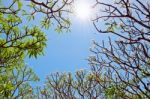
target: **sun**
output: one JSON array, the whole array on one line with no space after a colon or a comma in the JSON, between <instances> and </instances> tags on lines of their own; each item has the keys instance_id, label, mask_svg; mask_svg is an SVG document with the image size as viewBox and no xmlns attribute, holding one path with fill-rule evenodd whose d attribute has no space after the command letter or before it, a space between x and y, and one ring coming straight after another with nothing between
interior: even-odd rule
<instances>
[{"instance_id":1,"label":"sun","mask_svg":"<svg viewBox=\"0 0 150 99\"><path fill-rule=\"evenodd\" d=\"M85 20L90 19L91 15L91 9L93 8L91 8L89 3L84 1L79 1L75 3L74 8L74 12L77 17L83 20Z\"/></svg>"}]
</instances>

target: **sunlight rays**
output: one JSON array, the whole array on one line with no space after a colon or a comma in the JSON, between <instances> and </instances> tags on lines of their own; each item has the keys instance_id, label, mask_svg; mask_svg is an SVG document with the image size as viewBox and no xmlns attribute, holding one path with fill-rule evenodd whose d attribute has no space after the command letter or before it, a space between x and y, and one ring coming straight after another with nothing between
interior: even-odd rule
<instances>
[{"instance_id":1,"label":"sunlight rays","mask_svg":"<svg viewBox=\"0 0 150 99\"><path fill-rule=\"evenodd\" d=\"M92 8L88 2L82 1L77 1L74 5L74 13L77 17L78 18L82 20L89 20L90 19L92 14L91 15L92 9Z\"/></svg>"}]
</instances>

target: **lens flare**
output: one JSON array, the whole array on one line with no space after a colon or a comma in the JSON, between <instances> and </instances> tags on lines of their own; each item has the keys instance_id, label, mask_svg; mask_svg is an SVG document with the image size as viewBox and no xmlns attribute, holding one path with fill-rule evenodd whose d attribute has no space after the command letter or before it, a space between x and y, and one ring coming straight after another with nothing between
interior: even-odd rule
<instances>
[{"instance_id":1,"label":"lens flare","mask_svg":"<svg viewBox=\"0 0 150 99\"><path fill-rule=\"evenodd\" d=\"M82 2L84 1L80 2L82 1L78 2L76 2L75 5L74 11L76 16L81 19L84 20L90 19L91 15L91 9L92 9L88 3L86 2Z\"/></svg>"}]
</instances>

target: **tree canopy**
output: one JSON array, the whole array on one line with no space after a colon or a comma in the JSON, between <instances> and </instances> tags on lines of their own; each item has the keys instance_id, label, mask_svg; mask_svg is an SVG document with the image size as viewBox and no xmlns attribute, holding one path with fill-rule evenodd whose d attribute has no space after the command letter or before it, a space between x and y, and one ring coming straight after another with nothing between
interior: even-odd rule
<instances>
[{"instance_id":1,"label":"tree canopy","mask_svg":"<svg viewBox=\"0 0 150 99\"><path fill-rule=\"evenodd\" d=\"M25 58L28 57L32 58L33 57L38 58L39 55L44 55L43 51L46 46L46 40L47 42L46 34L41 29L50 29L49 27L54 24L56 32L68 31L71 24L69 19L66 14L72 14L72 8L73 0L47 0L43 1L33 0L28 0L24 1L18 0L11 0L7 5L4 0L0 0L0 69L0 98L5 99L28 99L32 98L39 99L150 99L150 57L149 53L150 47L150 0L118 0L107 2L99 0L93 1L95 3L94 8L100 8L97 17L91 20L95 28L99 34L97 35L112 33L116 38L109 37L107 42L103 41L101 45L97 40L93 42L94 47L89 50L94 54L87 59L90 67L90 71L82 70L78 70L75 74L67 73L57 73L51 74L47 78L44 86L42 87L37 86L37 88L33 87L31 83L38 81L39 79L33 71L25 62ZM30 26L26 26L23 22L23 16L30 22L30 20L36 20L35 14L39 14L38 13L43 15L40 24L41 28L36 25ZM31 12L29 12L27 7L31 8ZM103 26L100 24L104 24L105 28L100 26ZM27 1L27 5L23 4Z\"/></svg>"},{"instance_id":2,"label":"tree canopy","mask_svg":"<svg viewBox=\"0 0 150 99\"><path fill-rule=\"evenodd\" d=\"M31 69L26 65L25 61L24 61L26 57L30 57L29 58L33 57L37 58L40 55L44 55L43 51L46 46L46 42L47 40L46 35L43 31L42 33L42 28L44 28L48 29L52 23L49 22L54 21L56 21L56 32L60 32L64 29L68 29L70 24L69 20L63 16L65 12L67 12L66 6L67 6L72 2L67 0L62 2L61 1L62 5L60 5L60 1L47 1L43 3L38 2L34 0L25 1L17 0L11 0L6 2L2 0L0 2L0 56L0 98L8 98L12 99L12 98L16 99L21 98L25 98L29 97L29 90L32 89L30 81L34 82L38 80L37 77ZM41 13L46 16L44 16L41 21L41 28L36 25L25 25L23 21L24 21L23 16L30 22L30 20L34 20L35 18L34 14L36 13ZM33 11L29 12L26 10L28 10L27 6ZM27 5L23 4L27 2ZM58 4L59 2L59 6L58 8Z\"/></svg>"}]
</instances>

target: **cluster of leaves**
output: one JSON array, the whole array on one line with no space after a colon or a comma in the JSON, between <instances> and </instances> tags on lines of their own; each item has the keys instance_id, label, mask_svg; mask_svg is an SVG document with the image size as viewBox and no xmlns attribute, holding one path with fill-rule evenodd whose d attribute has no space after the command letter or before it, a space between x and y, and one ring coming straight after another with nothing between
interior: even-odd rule
<instances>
[{"instance_id":1,"label":"cluster of leaves","mask_svg":"<svg viewBox=\"0 0 150 99\"><path fill-rule=\"evenodd\" d=\"M47 78L43 88L38 87L37 90L34 90L34 97L38 99L76 99L101 99L99 98L106 99L123 98L128 98L125 92L120 88L126 88L126 85L119 83L117 85L112 82L105 76L101 74L96 74L96 72L88 72L84 70L79 70L73 75L70 73L58 73L52 74L49 76ZM134 97L136 97L135 95Z\"/></svg>"},{"instance_id":2,"label":"cluster of leaves","mask_svg":"<svg viewBox=\"0 0 150 99\"><path fill-rule=\"evenodd\" d=\"M38 57L36 56L42 54L43 50L46 45L46 38L44 34L39 28L35 27L28 28L27 26L23 28L21 28L20 24L22 23L22 19L16 14L20 11L21 7L21 3L20 0L14 0L12 3L10 0L10 6L9 4L5 6L4 5L0 7L0 98L3 99L10 99L23 98L28 96L28 95L32 90L30 91L28 90L32 88L29 82L32 81L37 81L38 79L34 72L24 64L24 60L25 56L28 56L33 57L31 56ZM14 7L17 3L18 7L18 8L14 9L16 8ZM2 0L0 3L4 3Z\"/></svg>"},{"instance_id":3,"label":"cluster of leaves","mask_svg":"<svg viewBox=\"0 0 150 99\"><path fill-rule=\"evenodd\" d=\"M19 15L20 10L21 12L22 5L22 1L18 0L13 0L8 2L6 5L4 1L0 1L1 6L0 7L0 98L3 99L10 99L27 98L32 92L32 87L30 83L30 81L37 81L39 80L32 70L32 69L25 65L25 64L24 60L26 56L32 57L36 57L35 58L39 55L43 54L43 49L45 48L46 44L46 37L44 33L37 26L29 27L24 25L22 28L22 20L20 16Z\"/></svg>"},{"instance_id":4,"label":"cluster of leaves","mask_svg":"<svg viewBox=\"0 0 150 99\"><path fill-rule=\"evenodd\" d=\"M42 15L41 26L42 28L49 29L50 26L56 24L56 26L55 31L59 33L64 31L64 30L68 32L70 31L69 28L71 24L70 20L69 19L69 13L72 13L71 9L72 7L73 0L48 0L42 1L30 0L30 4L28 6L31 11L31 13L30 13L25 10L24 9L22 14L27 16L27 18L30 22L30 20L34 20L35 19L35 15L40 14L38 15Z\"/></svg>"},{"instance_id":5,"label":"cluster of leaves","mask_svg":"<svg viewBox=\"0 0 150 99\"><path fill-rule=\"evenodd\" d=\"M94 56L89 58L89 62L92 66L92 70L93 72L97 72L106 73L107 77L108 78L109 78L114 86L110 86L106 92L111 98L115 98L117 93L117 95L121 94L117 92L115 91L118 90L122 93L123 91L123 93L126 98L147 99L149 98L150 92L149 86L150 78L150 66L149 62L150 58L149 56L150 44L150 38L149 40L150 32L150 27L149 22L150 16L149 11L150 13L150 4L149 0L141 1L143 0L116 0L113 3L103 2L97 0L95 6L95 7L100 6L104 7L105 9L102 8L102 14L95 19L94 21L94 25L98 32L101 33L110 33L115 35L113 36L117 36L116 39L111 40L111 36L108 42L104 42L101 44L94 42L94 46L96 47L90 50L94 53ZM104 25L105 23L106 28L100 27L99 22L101 20L103 20ZM118 97L123 97L122 95Z\"/></svg>"},{"instance_id":6,"label":"cluster of leaves","mask_svg":"<svg viewBox=\"0 0 150 99\"><path fill-rule=\"evenodd\" d=\"M92 73L87 73L86 71L82 70L76 72L75 76L74 76L70 73L58 73L52 74L49 76L47 78L44 88L38 88L38 89L35 93L37 99L70 99L91 99L102 98L104 97L104 93L102 91L105 89L101 87L95 79L94 74Z\"/></svg>"},{"instance_id":7,"label":"cluster of leaves","mask_svg":"<svg viewBox=\"0 0 150 99\"><path fill-rule=\"evenodd\" d=\"M37 58L39 54L40 55L44 55L43 51L46 46L46 40L47 42L46 35L40 30L43 28L48 29L51 25L53 21L57 24L56 31L61 33L62 29L64 29L68 30L70 25L70 21L69 20L66 16L66 12L71 13L67 6L71 6L72 0L63 0L63 2L62 2L58 0L48 0L45 2L38 2L34 0L27 1L17 0L12 0L6 1L0 0L0 98L5 99L23 99L27 99L33 97L34 99L33 90L33 89L30 82L34 82L39 80L37 76L34 73L31 68L28 67L25 63L24 59L27 57L33 57ZM46 16L45 17L43 16L41 22L41 28L35 25L29 26L31 25L26 26L24 23L24 17L22 16L28 16L26 17L30 23L31 19L32 20L36 19L34 14L39 13L39 12ZM31 14L28 10L27 6L31 9ZM24 3L28 2L27 5L23 5Z\"/></svg>"},{"instance_id":8,"label":"cluster of leaves","mask_svg":"<svg viewBox=\"0 0 150 99\"><path fill-rule=\"evenodd\" d=\"M30 84L30 82L34 82L39 80L39 79L35 74L32 69L27 66L21 61L19 62L21 63L16 64L14 68L1 68L0 73L0 98L5 99L5 98L8 99L12 99L25 98L29 98L32 93L33 88L32 87Z\"/></svg>"},{"instance_id":9,"label":"cluster of leaves","mask_svg":"<svg viewBox=\"0 0 150 99\"><path fill-rule=\"evenodd\" d=\"M64 73L59 73L53 74L47 77L45 85L43 88L38 87L37 90L33 90L29 82L30 81L38 81L38 78L30 68L24 64L24 59L26 56L33 57L43 54L43 50L46 45L46 37L44 33L36 26L31 27L25 26L21 27L22 20L18 13L22 11L23 15L27 15L29 20L36 19L35 16L36 13L41 13L45 16L41 22L41 26L47 29L51 26L53 20L58 24L56 31L61 33L62 29L68 29L70 25L70 21L66 18L64 13L71 13L68 9L71 5L73 1L68 0L64 0L61 3L60 0L47 0L40 2L41 1L31 0L29 6L31 10L31 14L21 8L23 7L21 0L12 0L11 4L8 7L4 6L0 7L0 94L1 94L0 98L8 99L17 98L25 98L46 99L50 98L55 99L100 99L98 98L105 99L115 99L113 98L122 99L120 98L127 99L150 99L150 88L149 90L150 82L150 54L149 56L150 49L149 40L150 34L150 2L147 0L144 1L140 0L117 0L113 3L109 4L109 2L103 2L96 0L95 8L100 5L103 13L94 20L94 25L96 29L99 33L111 33L118 36L119 40L118 39L113 41L110 38L108 44L104 43L101 46L98 42L94 42L95 47L90 51L94 53L94 56L88 58L88 60L91 67L91 72L87 73L87 72L81 70L76 72L75 76L72 76L71 73L66 74ZM105 31L99 27L99 20L102 20L106 27Z\"/></svg>"},{"instance_id":10,"label":"cluster of leaves","mask_svg":"<svg viewBox=\"0 0 150 99\"><path fill-rule=\"evenodd\" d=\"M6 11L6 13L1 13L0 11L0 66L12 66L14 62L16 62L19 60L23 60L27 55L30 57L35 56L33 57L37 57L37 55L39 55L43 54L43 50L46 45L46 37L44 33L37 27L36 26L32 27L25 26L21 28L20 23L21 25L22 21L20 17L16 14L10 13L9 15ZM11 6L9 9L11 10Z\"/></svg>"},{"instance_id":11,"label":"cluster of leaves","mask_svg":"<svg viewBox=\"0 0 150 99\"><path fill-rule=\"evenodd\" d=\"M150 4L149 0L141 1L143 0L115 0L115 2L109 1L111 2L105 1L96 0L95 7L100 6L102 13L103 13L94 20L94 25L96 29L99 33L112 33L119 38L111 40L111 36L108 42L104 42L101 44L94 42L94 48L90 51L95 54L88 59L91 69L91 73L86 73L83 71L79 71L73 76L70 74L61 74L59 73L53 74L47 78L47 81L43 89L38 89L38 98L41 99L51 98L56 99L101 99L149 99L150 97L150 66L149 62L150 58L149 51L150 53L150 38L149 40L150 34ZM100 27L103 22L107 28Z\"/></svg>"}]
</instances>

